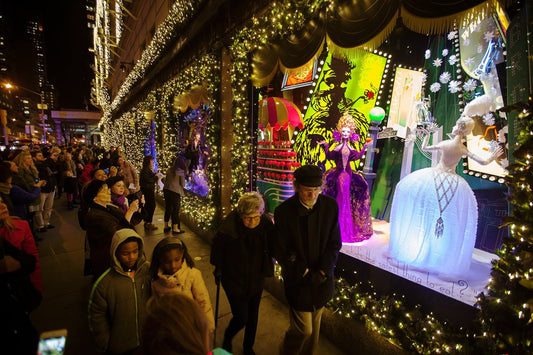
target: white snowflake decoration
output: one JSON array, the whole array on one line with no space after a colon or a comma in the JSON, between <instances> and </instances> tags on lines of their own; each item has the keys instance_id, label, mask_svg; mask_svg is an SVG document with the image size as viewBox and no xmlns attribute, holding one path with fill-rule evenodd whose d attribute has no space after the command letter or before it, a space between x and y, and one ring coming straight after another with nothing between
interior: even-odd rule
<instances>
[{"instance_id":1,"label":"white snowflake decoration","mask_svg":"<svg viewBox=\"0 0 533 355\"><path fill-rule=\"evenodd\" d=\"M491 72L487 73L484 72L480 74L479 79L481 81L490 81L491 83L495 83L496 81L497 80L495 75Z\"/></svg>"},{"instance_id":2,"label":"white snowflake decoration","mask_svg":"<svg viewBox=\"0 0 533 355\"><path fill-rule=\"evenodd\" d=\"M469 46L470 44L470 38L467 38L463 40L463 45L465 46Z\"/></svg>"},{"instance_id":3,"label":"white snowflake decoration","mask_svg":"<svg viewBox=\"0 0 533 355\"><path fill-rule=\"evenodd\" d=\"M487 43L489 43L492 39L494 37L494 33L492 31L488 31L484 34L484 38Z\"/></svg>"},{"instance_id":4,"label":"white snowflake decoration","mask_svg":"<svg viewBox=\"0 0 533 355\"><path fill-rule=\"evenodd\" d=\"M448 83L451 79L451 74L448 72L443 72L439 77L439 79L440 83L444 84Z\"/></svg>"},{"instance_id":5,"label":"white snowflake decoration","mask_svg":"<svg viewBox=\"0 0 533 355\"><path fill-rule=\"evenodd\" d=\"M448 40L452 40L456 37L457 31L451 31L448 35L448 37L447 35Z\"/></svg>"},{"instance_id":6,"label":"white snowflake decoration","mask_svg":"<svg viewBox=\"0 0 533 355\"><path fill-rule=\"evenodd\" d=\"M458 62L458 59L456 55L451 55L448 59L449 64L453 66L454 65Z\"/></svg>"},{"instance_id":7,"label":"white snowflake decoration","mask_svg":"<svg viewBox=\"0 0 533 355\"><path fill-rule=\"evenodd\" d=\"M465 65L468 67L470 67L474 64L475 58L473 57L469 57L471 58L467 58L465 61Z\"/></svg>"},{"instance_id":8,"label":"white snowflake decoration","mask_svg":"<svg viewBox=\"0 0 533 355\"><path fill-rule=\"evenodd\" d=\"M425 58L426 60L430 58L431 56L431 52L428 48L425 52Z\"/></svg>"},{"instance_id":9,"label":"white snowflake decoration","mask_svg":"<svg viewBox=\"0 0 533 355\"><path fill-rule=\"evenodd\" d=\"M448 49L443 49L442 51L442 55L443 57L447 56L449 52Z\"/></svg>"},{"instance_id":10,"label":"white snowflake decoration","mask_svg":"<svg viewBox=\"0 0 533 355\"><path fill-rule=\"evenodd\" d=\"M499 147L499 143L497 141L493 140L492 139L489 143L489 148L488 148L490 153L492 153L498 149Z\"/></svg>"},{"instance_id":11,"label":"white snowflake decoration","mask_svg":"<svg viewBox=\"0 0 533 355\"><path fill-rule=\"evenodd\" d=\"M477 53L482 53L483 49L483 47L480 43L477 48Z\"/></svg>"},{"instance_id":12,"label":"white snowflake decoration","mask_svg":"<svg viewBox=\"0 0 533 355\"><path fill-rule=\"evenodd\" d=\"M441 88L441 84L437 82L435 83L433 83L430 87L430 91L434 93L438 92Z\"/></svg>"},{"instance_id":13,"label":"white snowflake decoration","mask_svg":"<svg viewBox=\"0 0 533 355\"><path fill-rule=\"evenodd\" d=\"M483 116L483 123L488 126L491 126L495 124L495 119L492 113L490 112Z\"/></svg>"},{"instance_id":14,"label":"white snowflake decoration","mask_svg":"<svg viewBox=\"0 0 533 355\"><path fill-rule=\"evenodd\" d=\"M438 58L433 61L433 66L436 67L440 67L442 64L442 59Z\"/></svg>"},{"instance_id":15,"label":"white snowflake decoration","mask_svg":"<svg viewBox=\"0 0 533 355\"><path fill-rule=\"evenodd\" d=\"M450 93L455 93L459 91L460 91L460 82L455 80L451 80L453 81L450 81L448 90L449 90Z\"/></svg>"},{"instance_id":16,"label":"white snowflake decoration","mask_svg":"<svg viewBox=\"0 0 533 355\"><path fill-rule=\"evenodd\" d=\"M477 86L477 83L475 79L468 79L463 86L463 90L469 92L471 92L475 90Z\"/></svg>"}]
</instances>

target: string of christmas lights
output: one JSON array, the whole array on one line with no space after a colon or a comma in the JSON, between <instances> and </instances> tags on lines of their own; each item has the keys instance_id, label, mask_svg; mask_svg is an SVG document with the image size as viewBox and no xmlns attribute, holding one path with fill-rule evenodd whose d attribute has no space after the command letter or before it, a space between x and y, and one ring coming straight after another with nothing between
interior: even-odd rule
<instances>
[{"instance_id":1,"label":"string of christmas lights","mask_svg":"<svg viewBox=\"0 0 533 355\"><path fill-rule=\"evenodd\" d=\"M480 294L477 302L481 309L480 316L483 332L482 342L485 353L509 353L524 354L533 352L533 239L532 232L533 228L533 172L531 165L533 154L533 102L530 96L528 104L518 104L512 109L521 111L517 118L522 128L517 140L520 145L514 153L515 163L509 166L509 174L505 180L510 192L508 199L513 206L513 210L508 217L504 218L504 223L502 227L508 227L510 231L509 236L504 239L502 247L496 252L500 259L493 262L493 267L490 281L487 288L488 294Z\"/></svg>"},{"instance_id":2,"label":"string of christmas lights","mask_svg":"<svg viewBox=\"0 0 533 355\"><path fill-rule=\"evenodd\" d=\"M251 23L236 34L229 49L232 57L231 80L233 92L233 109L234 143L231 151L232 161L232 187L231 202L235 206L239 197L247 190L250 153L249 145L251 140L248 130L249 124L249 105L247 89L251 78L251 58L249 54L277 38L281 38L297 31L305 25L320 8L330 4L330 1L318 0L317 1L297 2L290 1L284 2L275 1L261 18L253 17Z\"/></svg>"}]
</instances>

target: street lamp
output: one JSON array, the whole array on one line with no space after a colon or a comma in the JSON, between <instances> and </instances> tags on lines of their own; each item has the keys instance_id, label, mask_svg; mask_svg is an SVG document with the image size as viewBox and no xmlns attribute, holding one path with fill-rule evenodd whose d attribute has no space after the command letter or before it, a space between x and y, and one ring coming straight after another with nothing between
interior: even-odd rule
<instances>
[{"instance_id":1,"label":"street lamp","mask_svg":"<svg viewBox=\"0 0 533 355\"><path fill-rule=\"evenodd\" d=\"M371 192L373 181L376 177L373 166L374 162L374 157L376 149L377 139L380 128L379 127L386 114L383 108L376 106L369 111L370 125L369 129L372 140L371 145L368 150L366 154L365 165L363 169L363 173L368 184L369 192Z\"/></svg>"},{"instance_id":2,"label":"street lamp","mask_svg":"<svg viewBox=\"0 0 533 355\"><path fill-rule=\"evenodd\" d=\"M24 87L20 86L19 85L15 86L9 83L5 83L4 86L6 89L19 88L39 96L40 97L41 113L41 118L43 130L43 144L47 144L46 131L45 123L44 106L44 92L40 92L40 93Z\"/></svg>"}]
</instances>

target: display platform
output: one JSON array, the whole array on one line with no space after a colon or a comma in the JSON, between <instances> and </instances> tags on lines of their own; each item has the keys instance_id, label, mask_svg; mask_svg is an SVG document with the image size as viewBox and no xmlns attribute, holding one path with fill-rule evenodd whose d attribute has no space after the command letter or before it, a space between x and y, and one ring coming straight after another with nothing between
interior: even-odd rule
<instances>
[{"instance_id":1,"label":"display platform","mask_svg":"<svg viewBox=\"0 0 533 355\"><path fill-rule=\"evenodd\" d=\"M389 223L381 220L373 220L374 234L369 240L357 243L343 243L341 251L344 254L369 264L422 286L469 305L474 306L478 294L486 290L492 266L491 261L499 256L478 249L474 249L471 267L469 271L463 278L457 279L440 278L437 274L418 269L397 261L388 255L389 235Z\"/></svg>"}]
</instances>

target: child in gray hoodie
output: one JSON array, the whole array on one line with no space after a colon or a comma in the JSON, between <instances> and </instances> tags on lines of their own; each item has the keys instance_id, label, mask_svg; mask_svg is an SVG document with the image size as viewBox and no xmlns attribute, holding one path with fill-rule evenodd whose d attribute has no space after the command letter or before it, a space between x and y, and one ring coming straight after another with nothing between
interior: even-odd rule
<instances>
[{"instance_id":1,"label":"child in gray hoodie","mask_svg":"<svg viewBox=\"0 0 533 355\"><path fill-rule=\"evenodd\" d=\"M89 300L89 327L98 348L109 354L120 354L134 350L140 345L141 327L146 316L145 306L150 294L150 281L149 262L145 260L143 249L143 240L133 229L121 229L114 234L110 249L113 265L102 274L93 285Z\"/></svg>"}]
</instances>

